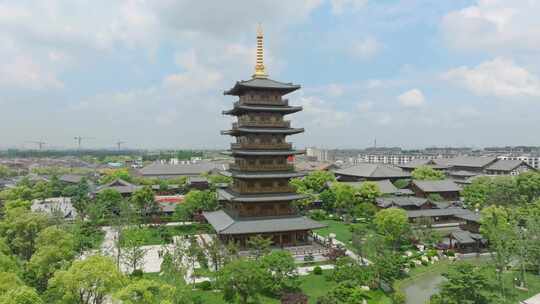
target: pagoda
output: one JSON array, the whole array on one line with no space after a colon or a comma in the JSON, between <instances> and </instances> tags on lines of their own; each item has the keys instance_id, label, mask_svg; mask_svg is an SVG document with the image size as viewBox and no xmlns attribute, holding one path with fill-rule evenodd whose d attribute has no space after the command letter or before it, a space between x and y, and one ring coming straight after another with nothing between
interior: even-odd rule
<instances>
[{"instance_id":1,"label":"pagoda","mask_svg":"<svg viewBox=\"0 0 540 304\"><path fill-rule=\"evenodd\" d=\"M205 218L213 227L223 242L234 241L245 247L249 238L258 235L271 239L276 246L294 246L310 243L309 236L311 230L326 226L298 214L293 202L305 197L296 193L294 188L289 185L289 179L304 175L295 171L294 166L288 161L296 155L304 152L293 149L291 143L286 142L286 136L304 132L303 128L292 128L290 121L284 120L285 115L301 111L302 107L289 105L289 100L282 97L299 89L299 85L280 82L268 78L263 59L263 34L260 26L257 32L257 46L255 72L250 80L237 82L230 90L224 92L225 95L238 96L233 108L222 113L237 117L230 130L221 133L235 137L236 142L231 144L230 154L235 158L228 173L233 181L229 188L218 189L218 194L223 210L204 213Z\"/></svg>"}]
</instances>

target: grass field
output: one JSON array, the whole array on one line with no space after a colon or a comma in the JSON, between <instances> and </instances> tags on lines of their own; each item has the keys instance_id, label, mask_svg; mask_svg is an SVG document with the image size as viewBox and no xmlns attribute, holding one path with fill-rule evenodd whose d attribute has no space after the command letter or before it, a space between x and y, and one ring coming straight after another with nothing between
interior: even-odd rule
<instances>
[{"instance_id":1,"label":"grass field","mask_svg":"<svg viewBox=\"0 0 540 304\"><path fill-rule=\"evenodd\" d=\"M327 237L330 233L334 233L336 235L336 239L342 242L348 246L350 246L350 242L352 238L352 233L349 228L351 224L347 224L341 221L331 220L325 220L319 221L329 226L315 231L319 235Z\"/></svg>"},{"instance_id":2,"label":"grass field","mask_svg":"<svg viewBox=\"0 0 540 304\"><path fill-rule=\"evenodd\" d=\"M331 281L327 281L324 274L322 275L315 275L311 274L309 275L300 277L301 283L300 288L309 298L309 304L315 304L318 297L325 295L336 283ZM221 292L209 291L195 291L196 295L198 295L205 304L223 304L228 303L223 300L223 296ZM371 299L367 302L370 304L391 304L391 300L380 290L370 292ZM281 302L277 299L262 296L260 299L260 304L277 304ZM328 273L326 270L324 273Z\"/></svg>"},{"instance_id":3,"label":"grass field","mask_svg":"<svg viewBox=\"0 0 540 304\"><path fill-rule=\"evenodd\" d=\"M172 236L183 235L190 235L209 232L210 230L209 225L199 224L191 224L193 225L173 226L143 227L130 228L124 231L123 239L136 238L140 240L143 245L158 245L172 243Z\"/></svg>"}]
</instances>

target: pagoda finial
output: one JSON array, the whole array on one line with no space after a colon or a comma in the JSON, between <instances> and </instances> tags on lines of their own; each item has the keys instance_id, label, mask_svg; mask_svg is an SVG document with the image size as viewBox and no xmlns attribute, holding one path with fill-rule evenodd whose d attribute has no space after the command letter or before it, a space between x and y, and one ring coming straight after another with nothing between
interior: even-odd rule
<instances>
[{"instance_id":1,"label":"pagoda finial","mask_svg":"<svg viewBox=\"0 0 540 304\"><path fill-rule=\"evenodd\" d=\"M264 38L261 24L259 23L257 30L257 44L256 57L255 74L254 72L253 78L267 78L268 76L266 72L266 69L264 65L264 57L263 50L264 52L263 42L263 38Z\"/></svg>"}]
</instances>

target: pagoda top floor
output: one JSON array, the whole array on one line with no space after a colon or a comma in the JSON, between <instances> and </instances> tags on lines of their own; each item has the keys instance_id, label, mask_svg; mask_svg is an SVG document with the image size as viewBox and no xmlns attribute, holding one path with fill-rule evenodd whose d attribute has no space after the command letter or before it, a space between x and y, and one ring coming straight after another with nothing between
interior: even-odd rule
<instances>
[{"instance_id":1,"label":"pagoda top floor","mask_svg":"<svg viewBox=\"0 0 540 304\"><path fill-rule=\"evenodd\" d=\"M267 78L253 78L246 81L240 81L235 83L234 87L224 92L225 95L240 96L251 93L262 92L272 92L278 95L285 95L301 88L301 86L290 83L285 83L277 81Z\"/></svg>"}]
</instances>

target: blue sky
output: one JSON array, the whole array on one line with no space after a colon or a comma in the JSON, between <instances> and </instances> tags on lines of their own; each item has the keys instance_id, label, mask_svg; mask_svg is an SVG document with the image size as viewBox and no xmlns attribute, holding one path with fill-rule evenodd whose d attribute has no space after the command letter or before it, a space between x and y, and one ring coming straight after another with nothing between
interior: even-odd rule
<instances>
[{"instance_id":1,"label":"blue sky","mask_svg":"<svg viewBox=\"0 0 540 304\"><path fill-rule=\"evenodd\" d=\"M221 94L238 80L249 78L253 71L256 24L261 21L265 32L266 63L271 79L302 84L302 89L289 97L292 103L304 105L304 111L291 117L295 126L305 127L306 133L290 138L298 147L359 148L370 146L376 137L379 145L408 147L447 146L538 145L540 98L540 1L467 0L439 1L416 0L394 1L387 0L197 1L144 1L140 0L104 1L22 1L0 1L0 147L33 147L25 141L44 140L52 147L74 147L73 136L95 137L85 143L85 147L112 147L117 140L127 141L127 148L225 148L232 139L218 134L232 122L220 112L230 107L234 99Z\"/></svg>"}]
</instances>

